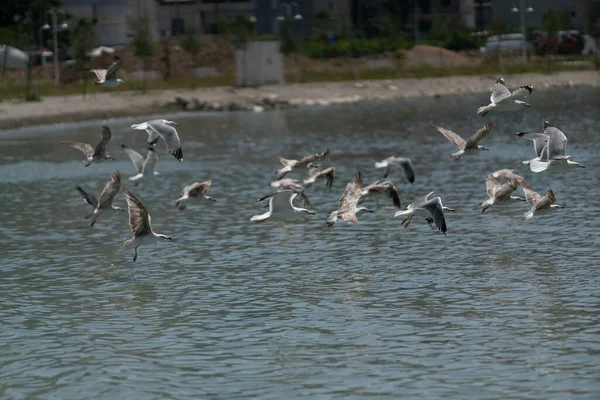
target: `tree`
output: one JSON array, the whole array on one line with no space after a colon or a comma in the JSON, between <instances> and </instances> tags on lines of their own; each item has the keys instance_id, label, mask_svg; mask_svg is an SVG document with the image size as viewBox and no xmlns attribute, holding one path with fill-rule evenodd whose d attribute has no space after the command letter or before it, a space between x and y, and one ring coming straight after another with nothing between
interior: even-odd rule
<instances>
[{"instance_id":1,"label":"tree","mask_svg":"<svg viewBox=\"0 0 600 400\"><path fill-rule=\"evenodd\" d=\"M85 96L87 89L90 65L90 57L87 55L96 44L96 40L94 28L97 22L95 18L90 19L82 18L78 20L76 27L71 32L71 39L73 47L73 54L77 64L77 69L81 72L83 96Z\"/></svg>"},{"instance_id":2,"label":"tree","mask_svg":"<svg viewBox=\"0 0 600 400\"><path fill-rule=\"evenodd\" d=\"M542 14L542 24L547 33L547 39L546 43L551 47L544 52L548 53L551 52L556 53L558 45L558 31L570 28L572 25L572 17L569 12L552 9L550 9Z\"/></svg>"},{"instance_id":3,"label":"tree","mask_svg":"<svg viewBox=\"0 0 600 400\"><path fill-rule=\"evenodd\" d=\"M146 75L149 68L149 63L150 59L154 54L154 49L152 37L148 24L148 18L145 15L133 23L134 37L132 44L134 48L134 52L135 56L142 58L144 71L143 78L143 91L146 91Z\"/></svg>"},{"instance_id":4,"label":"tree","mask_svg":"<svg viewBox=\"0 0 600 400\"><path fill-rule=\"evenodd\" d=\"M193 30L187 30L185 35L183 39L181 39L179 44L181 48L192 56L193 61L197 64L197 56L201 50L202 46L200 39L196 36Z\"/></svg>"}]
</instances>

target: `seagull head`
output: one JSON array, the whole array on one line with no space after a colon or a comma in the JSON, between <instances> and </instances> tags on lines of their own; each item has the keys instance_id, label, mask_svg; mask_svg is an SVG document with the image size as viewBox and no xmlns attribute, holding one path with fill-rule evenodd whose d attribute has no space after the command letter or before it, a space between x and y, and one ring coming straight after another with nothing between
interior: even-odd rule
<instances>
[{"instance_id":1,"label":"seagull head","mask_svg":"<svg viewBox=\"0 0 600 400\"><path fill-rule=\"evenodd\" d=\"M179 124L173 121L165 120L162 121L167 125L174 126L178 126Z\"/></svg>"}]
</instances>

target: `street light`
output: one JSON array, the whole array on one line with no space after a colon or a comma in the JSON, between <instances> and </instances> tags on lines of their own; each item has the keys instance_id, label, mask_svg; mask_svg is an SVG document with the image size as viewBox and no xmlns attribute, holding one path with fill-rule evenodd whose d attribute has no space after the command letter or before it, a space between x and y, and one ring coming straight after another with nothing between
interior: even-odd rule
<instances>
[{"instance_id":1,"label":"street light","mask_svg":"<svg viewBox=\"0 0 600 400\"><path fill-rule=\"evenodd\" d=\"M287 16L292 16L293 19L298 21L303 19L303 18L299 11L299 6L296 2L286 3L288 2L279 3L278 10L280 11L279 15L276 19L281 22L284 21ZM285 9L285 16L281 11L281 9ZM294 15L294 8L297 11Z\"/></svg>"},{"instance_id":2,"label":"street light","mask_svg":"<svg viewBox=\"0 0 600 400\"><path fill-rule=\"evenodd\" d=\"M521 29L524 39L522 50L522 55L523 63L526 64L527 62L527 52L526 29L526 24L525 13L526 11L530 13L534 12L534 9L531 7L525 7L525 0L520 0L520 7L516 7L514 4L512 10L510 11L516 13L520 11L521 23Z\"/></svg>"},{"instance_id":3,"label":"street light","mask_svg":"<svg viewBox=\"0 0 600 400\"><path fill-rule=\"evenodd\" d=\"M54 63L54 71L55 85L58 86L60 82L59 62L58 57L58 37L57 39L58 27L57 14L62 14L64 19L65 10L52 8L45 13L52 16L53 46L54 50L53 65ZM60 29L63 30L68 29L68 25L65 20L60 26ZM42 30L47 30L51 28L48 23L47 23L42 26Z\"/></svg>"}]
</instances>

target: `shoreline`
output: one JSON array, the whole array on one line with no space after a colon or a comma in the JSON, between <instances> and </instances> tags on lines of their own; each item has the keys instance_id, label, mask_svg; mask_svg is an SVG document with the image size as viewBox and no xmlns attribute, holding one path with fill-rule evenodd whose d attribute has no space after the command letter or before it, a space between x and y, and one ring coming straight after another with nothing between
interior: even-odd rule
<instances>
[{"instance_id":1,"label":"shoreline","mask_svg":"<svg viewBox=\"0 0 600 400\"><path fill-rule=\"evenodd\" d=\"M34 125L139 116L180 111L232 111L239 110L258 111L296 107L321 106L420 97L480 93L487 93L497 77L487 76L454 76L438 78L351 81L315 83L299 83L264 86L256 88L234 88L230 87L150 91L143 94L138 92L110 92L83 97L78 95L49 97L39 102L0 102L0 130L14 129ZM578 86L600 87L600 74L596 71L569 71L550 74L536 73L505 75L510 90L522 85L531 85L536 89Z\"/></svg>"}]
</instances>

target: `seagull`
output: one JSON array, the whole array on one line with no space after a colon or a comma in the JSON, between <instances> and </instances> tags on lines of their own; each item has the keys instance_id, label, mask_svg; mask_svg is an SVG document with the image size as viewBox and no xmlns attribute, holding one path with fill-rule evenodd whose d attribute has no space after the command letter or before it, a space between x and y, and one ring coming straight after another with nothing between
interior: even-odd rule
<instances>
[{"instance_id":1,"label":"seagull","mask_svg":"<svg viewBox=\"0 0 600 400\"><path fill-rule=\"evenodd\" d=\"M543 133L531 132L518 132L514 134L516 135L533 141L536 154L536 158L530 160L522 161L522 164L530 165L532 161L536 160L541 161L542 153L548 142L548 135Z\"/></svg>"},{"instance_id":2,"label":"seagull","mask_svg":"<svg viewBox=\"0 0 600 400\"><path fill-rule=\"evenodd\" d=\"M177 131L173 126L177 126L179 125L175 122L163 119L157 119L132 125L130 126L135 130L145 130L148 135L148 143L153 146L157 141L159 136L163 139L169 152L179 161L183 161L182 149L179 137Z\"/></svg>"},{"instance_id":3,"label":"seagull","mask_svg":"<svg viewBox=\"0 0 600 400\"><path fill-rule=\"evenodd\" d=\"M122 63L122 61L119 56L114 56L113 62L107 70L103 69L97 69L91 70L97 77L98 81L94 82L95 84L100 85L104 87L116 87L125 82L120 79L116 78L116 74Z\"/></svg>"},{"instance_id":4,"label":"seagull","mask_svg":"<svg viewBox=\"0 0 600 400\"><path fill-rule=\"evenodd\" d=\"M274 172L277 176L277 180L281 179L289 172L296 171L303 167L309 166L307 165L313 162L322 160L329 155L331 149L327 149L319 154L315 154L305 157L299 161L287 159L280 157L280 161L284 167Z\"/></svg>"},{"instance_id":5,"label":"seagull","mask_svg":"<svg viewBox=\"0 0 600 400\"><path fill-rule=\"evenodd\" d=\"M431 192L423 197L416 200L412 203L408 205L406 210L398 211L394 214L394 217L403 216L407 217L401 222L405 229L408 227L412 219L415 215L425 217L426 220L430 225L434 223L438 229L446 236L447 228L443 211L455 212L455 209L444 206L440 197L431 198L434 192Z\"/></svg>"},{"instance_id":6,"label":"seagull","mask_svg":"<svg viewBox=\"0 0 600 400\"><path fill-rule=\"evenodd\" d=\"M143 245L152 244L160 240L172 240L171 237L161 234L156 233L152 230L151 223L151 218L148 212L142 203L127 189L124 186L121 190L125 194L128 204L129 218L129 222L133 237L120 243L122 247L134 246L135 250L133 262L136 262L137 258L137 251L138 247Z\"/></svg>"},{"instance_id":7,"label":"seagull","mask_svg":"<svg viewBox=\"0 0 600 400\"><path fill-rule=\"evenodd\" d=\"M479 204L477 207L482 208L482 212L486 211L490 207L494 204L507 202L511 200L524 200L516 196L512 196L512 193L516 190L519 185L516 179L509 179L506 183L502 184L492 174L486 175L486 191L489 197L487 200Z\"/></svg>"},{"instance_id":8,"label":"seagull","mask_svg":"<svg viewBox=\"0 0 600 400\"><path fill-rule=\"evenodd\" d=\"M359 199L361 198L363 189L362 186L362 175L359 170L354 176L353 181L348 183L338 203L337 210L332 211L327 218L327 226L330 227L334 225L338 220L350 223L357 224L358 222L357 216L363 212L374 212L366 207L357 207Z\"/></svg>"},{"instance_id":9,"label":"seagull","mask_svg":"<svg viewBox=\"0 0 600 400\"><path fill-rule=\"evenodd\" d=\"M477 112L479 115L484 116L491 111L514 111L526 107L531 107L531 105L522 100L526 98L533 92L533 87L529 85L519 87L511 93L508 89L503 78L501 76L490 89L492 93L490 99L491 103L489 105L480 107Z\"/></svg>"},{"instance_id":10,"label":"seagull","mask_svg":"<svg viewBox=\"0 0 600 400\"><path fill-rule=\"evenodd\" d=\"M97 143L95 149L88 143L79 142L61 141L60 144L66 144L70 146L83 152L88 162L84 167L87 167L94 162L100 162L106 160L115 160L112 156L108 155L105 151L107 143L111 140L111 130L107 125L103 125L102 130L102 136L101 140Z\"/></svg>"},{"instance_id":11,"label":"seagull","mask_svg":"<svg viewBox=\"0 0 600 400\"><path fill-rule=\"evenodd\" d=\"M377 181L368 185L361 190L361 197L359 200L359 204L362 203L363 197L376 196L380 196L392 199L393 205L397 208L401 208L401 203L397 191L395 187L391 181Z\"/></svg>"},{"instance_id":12,"label":"seagull","mask_svg":"<svg viewBox=\"0 0 600 400\"><path fill-rule=\"evenodd\" d=\"M497 179L501 177L506 179L509 180L514 180L518 183L517 184L521 185L522 182L525 182L525 180L521 175L517 174L514 170L508 169L501 169L491 173L492 177L496 178Z\"/></svg>"},{"instance_id":13,"label":"seagull","mask_svg":"<svg viewBox=\"0 0 600 400\"><path fill-rule=\"evenodd\" d=\"M309 209L313 207L305 191L303 186L295 179L286 178L277 181L271 182L269 186L279 191L284 190L291 190L302 197L304 202L304 206Z\"/></svg>"},{"instance_id":14,"label":"seagull","mask_svg":"<svg viewBox=\"0 0 600 400\"><path fill-rule=\"evenodd\" d=\"M85 217L86 219L93 218L90 226L94 225L100 213L108 210L117 211L126 211L125 209L111 205L120 188L120 174L118 170L112 175L111 180L107 182L98 200L93 196L89 194L78 185L76 186L76 190L80 193L84 201L85 202L94 208L93 213Z\"/></svg>"},{"instance_id":15,"label":"seagull","mask_svg":"<svg viewBox=\"0 0 600 400\"><path fill-rule=\"evenodd\" d=\"M302 183L307 187L311 185L316 182L316 180L322 179L326 179L326 185L330 190L335 176L335 167L331 167L321 170L319 166L312 163L307 164L308 172L308 177Z\"/></svg>"},{"instance_id":16,"label":"seagull","mask_svg":"<svg viewBox=\"0 0 600 400\"><path fill-rule=\"evenodd\" d=\"M394 169L401 166L403 168L405 177L410 183L414 183L415 179L415 176L411 160L408 158L391 156L385 159L380 162L375 162L375 168L385 168L384 175L385 179L392 171Z\"/></svg>"},{"instance_id":17,"label":"seagull","mask_svg":"<svg viewBox=\"0 0 600 400\"><path fill-rule=\"evenodd\" d=\"M574 167L581 168L586 168L581 164L571 160L571 156L566 154L567 138L562 131L553 126L547 121L545 121L543 126L544 132L548 137L548 142L540 157L540 160L532 160L530 164L531 171L536 172L541 172L547 170L559 172L566 172L570 170Z\"/></svg>"},{"instance_id":18,"label":"seagull","mask_svg":"<svg viewBox=\"0 0 600 400\"><path fill-rule=\"evenodd\" d=\"M488 151L490 150L480 145L479 146L479 141L483 139L492 129L492 121L488 121L484 126L477 131L466 141L458 134L448 129L438 126L431 121L431 125L435 127L440 132L453 144L460 150L452 154L458 161L465 152L476 150L483 150Z\"/></svg>"},{"instance_id":19,"label":"seagull","mask_svg":"<svg viewBox=\"0 0 600 400\"><path fill-rule=\"evenodd\" d=\"M211 197L207 194L211 186L212 180L202 182L196 182L183 188L181 192L181 196L183 196L176 200L177 207L181 210L185 209L188 201L190 197L197 197L202 196L205 200L215 201L217 200Z\"/></svg>"},{"instance_id":20,"label":"seagull","mask_svg":"<svg viewBox=\"0 0 600 400\"><path fill-rule=\"evenodd\" d=\"M527 202L531 205L531 209L521 218L524 220L529 220L533 218L535 212L541 210L553 208L564 208L564 206L559 205L555 203L555 197L554 192L550 189L547 190L544 196L542 196L538 193L532 190L530 186L525 181L520 184L525 194Z\"/></svg>"},{"instance_id":21,"label":"seagull","mask_svg":"<svg viewBox=\"0 0 600 400\"><path fill-rule=\"evenodd\" d=\"M157 176L162 175L158 172L153 170L158 158L154 149L154 146L148 146L148 150L145 158L141 156L141 154L125 145L126 144L121 144L122 149L124 150L129 157L133 163L138 173L138 174L129 178L129 180L134 181L138 184L145 175L149 174Z\"/></svg>"},{"instance_id":22,"label":"seagull","mask_svg":"<svg viewBox=\"0 0 600 400\"><path fill-rule=\"evenodd\" d=\"M316 212L303 208L296 207L293 205L293 201L297 194L292 190L282 190L263 197L256 201L259 202L269 198L269 211L263 214L254 216L250 219L256 223L260 223L270 219L274 221L285 222L294 221L302 218L303 213L314 215Z\"/></svg>"}]
</instances>

